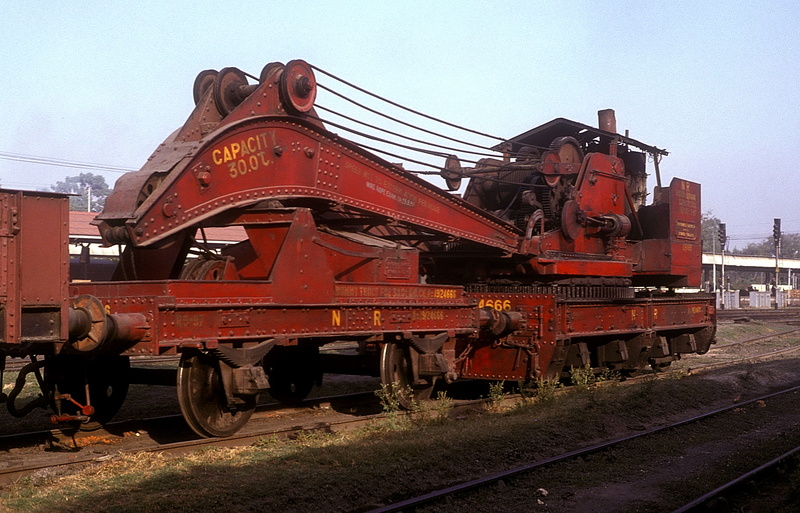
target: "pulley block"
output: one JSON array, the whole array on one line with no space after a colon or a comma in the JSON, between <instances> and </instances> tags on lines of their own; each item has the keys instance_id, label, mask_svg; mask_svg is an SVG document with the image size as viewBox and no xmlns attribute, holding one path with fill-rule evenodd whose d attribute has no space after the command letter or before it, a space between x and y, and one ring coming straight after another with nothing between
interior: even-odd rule
<instances>
[{"instance_id":1,"label":"pulley block","mask_svg":"<svg viewBox=\"0 0 800 513\"><path fill-rule=\"evenodd\" d=\"M271 81L276 76L284 69L284 65L279 62L270 62L263 67L259 77L259 82L262 84Z\"/></svg>"},{"instance_id":2,"label":"pulley block","mask_svg":"<svg viewBox=\"0 0 800 513\"><path fill-rule=\"evenodd\" d=\"M246 75L240 69L233 67L222 68L213 83L213 98L219 112L224 116L228 114L240 104L252 91L248 84Z\"/></svg>"},{"instance_id":3,"label":"pulley block","mask_svg":"<svg viewBox=\"0 0 800 513\"><path fill-rule=\"evenodd\" d=\"M219 73L217 70L210 69L200 72L196 78L193 87L193 98L196 106L200 101L200 100L209 88L212 87Z\"/></svg>"},{"instance_id":4,"label":"pulley block","mask_svg":"<svg viewBox=\"0 0 800 513\"><path fill-rule=\"evenodd\" d=\"M444 168L441 169L440 174L445 181L446 185L450 191L455 191L459 189L461 185L463 175L460 163L457 157L453 155L449 155L446 160Z\"/></svg>"},{"instance_id":5,"label":"pulley block","mask_svg":"<svg viewBox=\"0 0 800 513\"><path fill-rule=\"evenodd\" d=\"M316 81L310 65L302 60L294 60L287 63L280 77L280 86L279 90L281 102L288 111L297 114L308 112L312 109L316 96Z\"/></svg>"}]
</instances>

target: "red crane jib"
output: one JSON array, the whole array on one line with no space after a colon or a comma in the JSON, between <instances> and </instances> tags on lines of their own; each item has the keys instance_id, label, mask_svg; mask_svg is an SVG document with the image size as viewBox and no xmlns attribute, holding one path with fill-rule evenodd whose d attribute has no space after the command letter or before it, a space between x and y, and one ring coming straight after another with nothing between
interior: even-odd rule
<instances>
[{"instance_id":1,"label":"red crane jib","mask_svg":"<svg viewBox=\"0 0 800 513\"><path fill-rule=\"evenodd\" d=\"M532 275L613 276L657 275L672 276L684 286L699 286L699 243L700 185L676 178L661 194L660 204L670 223L664 231L665 219L655 218L646 226L635 226L639 231L658 226L658 237L628 242L617 221L629 222L625 214L631 200L626 187L623 163L616 157L599 153L588 154L576 182L575 199L564 206L561 230L544 230L534 225L528 234L459 198L441 191L423 180L367 155L364 151L304 121L263 117L239 121L214 134L200 149L179 160L179 164L158 181L158 187L134 211L124 217L114 209L121 196L126 202L134 194L121 178L105 212L98 217L103 235L112 242L109 231L125 229L124 239L139 247L153 246L179 236L192 226L223 226L231 221L224 215L267 202L371 216L383 224L435 234L442 240L468 241L507 254L527 257L523 265ZM129 178L135 187L158 174L145 169Z\"/></svg>"},{"instance_id":2,"label":"red crane jib","mask_svg":"<svg viewBox=\"0 0 800 513\"><path fill-rule=\"evenodd\" d=\"M236 122L204 144L184 168L171 171L155 194L149 197L127 222L131 240L136 246L147 246L232 209L248 207L266 200L298 203L323 202L333 208L340 206L418 228L425 229L512 252L517 248L518 230L453 196L446 194L414 176L368 158L359 150L299 119L260 118Z\"/></svg>"}]
</instances>

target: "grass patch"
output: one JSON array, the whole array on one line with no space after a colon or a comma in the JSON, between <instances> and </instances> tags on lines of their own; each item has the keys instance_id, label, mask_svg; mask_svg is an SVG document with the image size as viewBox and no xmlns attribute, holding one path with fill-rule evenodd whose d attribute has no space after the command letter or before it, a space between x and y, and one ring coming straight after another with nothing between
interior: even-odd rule
<instances>
[{"instance_id":1,"label":"grass patch","mask_svg":"<svg viewBox=\"0 0 800 513\"><path fill-rule=\"evenodd\" d=\"M768 322L756 322L734 323L732 322L718 323L717 330L717 343L721 345L728 343L732 343L751 338L778 333L792 329L784 323Z\"/></svg>"},{"instance_id":2,"label":"grass patch","mask_svg":"<svg viewBox=\"0 0 800 513\"><path fill-rule=\"evenodd\" d=\"M638 424L733 394L728 386L698 377L652 381L641 386L594 387L591 395L567 389L554 400L555 385L544 383L539 398L498 413L476 414L460 420L447 420L451 404L445 395L432 403L421 421L409 421L387 426L388 419L354 432L310 434L287 442L266 438L246 448L202 450L177 459L153 455L125 455L106 463L94 465L72 476L31 478L2 492L0 500L7 511L74 511L78 512L203 511L346 511L369 508L477 476L479 472L499 471L557 453L617 432L627 424Z\"/></svg>"}]
</instances>

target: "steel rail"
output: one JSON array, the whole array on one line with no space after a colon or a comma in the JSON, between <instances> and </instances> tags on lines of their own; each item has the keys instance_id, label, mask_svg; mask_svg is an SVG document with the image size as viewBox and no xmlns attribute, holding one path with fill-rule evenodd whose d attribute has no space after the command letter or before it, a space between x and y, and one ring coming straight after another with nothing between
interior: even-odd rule
<instances>
[{"instance_id":1,"label":"steel rail","mask_svg":"<svg viewBox=\"0 0 800 513\"><path fill-rule=\"evenodd\" d=\"M799 446L761 465L706 493L679 508L672 511L672 513L685 513L695 511L710 511L707 507L712 500L729 493L733 491L738 487L748 482L762 474L799 455L800 455L800 446Z\"/></svg>"},{"instance_id":2,"label":"steel rail","mask_svg":"<svg viewBox=\"0 0 800 513\"><path fill-rule=\"evenodd\" d=\"M800 350L800 345L780 349L764 353L707 364L700 365L686 369L689 374L693 374L736 364L775 356ZM742 344L750 343L777 338L795 333L800 332L800 328L784 332L751 338L717 347L715 352L732 347L738 346Z\"/></svg>"},{"instance_id":3,"label":"steel rail","mask_svg":"<svg viewBox=\"0 0 800 513\"><path fill-rule=\"evenodd\" d=\"M800 328L799 328L777 333L765 335L730 343L722 345L716 346L717 349L720 349L738 346L738 345L776 338L795 333L800 332Z\"/></svg>"},{"instance_id":4,"label":"steel rail","mask_svg":"<svg viewBox=\"0 0 800 513\"><path fill-rule=\"evenodd\" d=\"M704 420L726 412L775 397L783 394L800 391L800 385L754 398L698 415L670 424L650 429L645 431L592 445L511 469L461 483L391 504L370 510L369 513L387 513L401 511L428 503L455 493L459 493L491 484L507 478L523 474L537 469L583 456L589 455L641 438Z\"/></svg>"},{"instance_id":5,"label":"steel rail","mask_svg":"<svg viewBox=\"0 0 800 513\"><path fill-rule=\"evenodd\" d=\"M157 445L153 447L120 450L116 454L144 452L161 452L172 453L185 452L193 448L216 446L238 446L253 442L265 436L286 436L302 432L311 432L323 429L342 429L346 425L358 425L380 417L384 414L372 414L349 420L334 421L326 423L316 420L312 426L295 426L290 428L243 431L226 438L199 438ZM0 445L7 448L29 446L31 441L35 444L43 440L73 439L77 441L86 436L97 437L98 432L108 432L109 428L115 431L125 432L142 430L141 426L155 425L182 420L182 414L172 414L145 419L110 423L106 427L91 431L85 431L58 429L21 433L0 436ZM0 469L0 484L11 482L19 478L47 468L60 468L106 460L108 456L93 456L75 457L63 462L45 463ZM367 397L375 397L373 392L360 392L356 393L322 397L307 400L302 406L289 408L276 403L258 405L257 412L265 412L279 410L284 413L310 410L317 406L341 400L362 400Z\"/></svg>"},{"instance_id":6,"label":"steel rail","mask_svg":"<svg viewBox=\"0 0 800 513\"><path fill-rule=\"evenodd\" d=\"M778 320L784 319L787 320L797 320L800 316L800 309L793 307L794 308L772 309L735 309L717 310L717 315L718 319L726 319L744 318Z\"/></svg>"},{"instance_id":7,"label":"steel rail","mask_svg":"<svg viewBox=\"0 0 800 513\"><path fill-rule=\"evenodd\" d=\"M604 449L623 442L685 424L800 388L796 387L743 402L699 416L631 436L580 449L531 464L420 496L427 502L441 496L473 488L543 466ZM343 429L347 426L355 427L381 417L385 414L374 414L350 420L316 423L310 427L296 427L277 430L271 429L243 433L220 439L198 439L162 444L151 448L119 451L119 453L150 452L185 452L196 447L242 445L255 441L265 436L286 436L302 432L309 432L321 429ZM138 430L136 426L176 421L181 418L180 413L156 417L110 423L102 429L91 431L80 431L57 429L13 434L0 436L0 445L7 447L20 447L25 445L25 441L55 440L74 437L80 440L82 436L97 436L97 432L118 431ZM108 456L76 458L66 462L34 465L0 469L0 483L4 483L46 468L69 466L101 461ZM308 399L301 407L288 407L275 403L262 404L257 407L258 412L277 410L284 412L301 411L338 400L372 397L374 392L360 392ZM703 370L730 365L739 361L745 361L800 349L793 347L741 359L696 367L688 370L691 374ZM778 337L800 331L799 329L771 335L756 337L729 344L722 347ZM486 401L484 399L460 400L456 408L468 408ZM371 512L392 511L423 503L408 502L416 499L397 503L397 509L380 508ZM134 361L141 363L169 361L168 357L142 357ZM629 379L626 381L637 381L642 378L665 375L661 373ZM523 395L511 394L507 398L514 399Z\"/></svg>"}]
</instances>

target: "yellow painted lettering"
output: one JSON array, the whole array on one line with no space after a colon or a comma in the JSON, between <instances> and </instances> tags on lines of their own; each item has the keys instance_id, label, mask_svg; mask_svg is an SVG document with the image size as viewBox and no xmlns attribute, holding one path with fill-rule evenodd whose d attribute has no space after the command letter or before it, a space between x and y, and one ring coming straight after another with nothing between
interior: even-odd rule
<instances>
[{"instance_id":1,"label":"yellow painted lettering","mask_svg":"<svg viewBox=\"0 0 800 513\"><path fill-rule=\"evenodd\" d=\"M373 313L373 325L376 326L381 326L382 321L381 318L381 314L380 310L374 310Z\"/></svg>"},{"instance_id":2,"label":"yellow painted lettering","mask_svg":"<svg viewBox=\"0 0 800 513\"><path fill-rule=\"evenodd\" d=\"M231 155L230 148L226 145L223 149L223 161L225 162L229 162L233 160L234 160L233 156Z\"/></svg>"},{"instance_id":3,"label":"yellow painted lettering","mask_svg":"<svg viewBox=\"0 0 800 513\"><path fill-rule=\"evenodd\" d=\"M222 155L222 151L218 149L215 149L212 153L213 162L217 165L221 165L223 162Z\"/></svg>"},{"instance_id":4,"label":"yellow painted lettering","mask_svg":"<svg viewBox=\"0 0 800 513\"><path fill-rule=\"evenodd\" d=\"M257 142L256 138L251 136L247 140L247 146L249 150L251 153L255 153L258 148Z\"/></svg>"},{"instance_id":5,"label":"yellow painted lettering","mask_svg":"<svg viewBox=\"0 0 800 513\"><path fill-rule=\"evenodd\" d=\"M230 145L232 153L232 158L237 159L241 151L241 147L239 143L234 142Z\"/></svg>"},{"instance_id":6,"label":"yellow painted lettering","mask_svg":"<svg viewBox=\"0 0 800 513\"><path fill-rule=\"evenodd\" d=\"M332 326L337 326L337 327L341 326L341 310L332 310Z\"/></svg>"}]
</instances>

